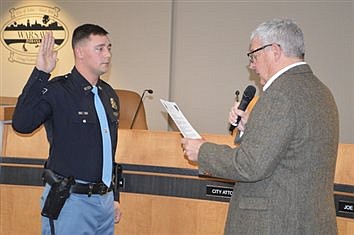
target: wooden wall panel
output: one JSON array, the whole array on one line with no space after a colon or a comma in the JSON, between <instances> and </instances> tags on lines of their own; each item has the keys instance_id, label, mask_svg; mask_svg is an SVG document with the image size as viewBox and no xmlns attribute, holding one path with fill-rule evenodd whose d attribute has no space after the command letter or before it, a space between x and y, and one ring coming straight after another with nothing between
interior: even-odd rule
<instances>
[{"instance_id":1,"label":"wooden wall panel","mask_svg":"<svg viewBox=\"0 0 354 235\"><path fill-rule=\"evenodd\" d=\"M337 183L343 184L352 185L354 186L354 144L339 144L338 150L338 154L336 166L335 178L334 182Z\"/></svg>"},{"instance_id":2,"label":"wooden wall panel","mask_svg":"<svg viewBox=\"0 0 354 235\"><path fill-rule=\"evenodd\" d=\"M23 234L30 235L41 234L40 219L40 206L39 204L42 191L41 187L28 186L10 185L6 185L0 184L0 205L1 209L0 224L0 234L9 235L16 235Z\"/></svg>"},{"instance_id":3,"label":"wooden wall panel","mask_svg":"<svg viewBox=\"0 0 354 235\"><path fill-rule=\"evenodd\" d=\"M123 214L121 222L117 224L115 234L120 234L139 235L143 234L158 235L164 234L175 235L191 234L196 235L222 235L224 224L226 217L228 203L222 202L213 202L201 200L196 200L140 194L122 193L121 198L121 207ZM39 201L42 190L42 187L5 185L0 185L1 210L0 229L0 234L13 235L23 234L30 235L35 235L40 234L40 216ZM338 231L338 235L350 235L354 233L354 224L352 219L337 217Z\"/></svg>"},{"instance_id":4,"label":"wooden wall panel","mask_svg":"<svg viewBox=\"0 0 354 235\"><path fill-rule=\"evenodd\" d=\"M201 235L207 235L222 234L227 210L227 203L223 202L213 202L202 200L192 200L180 198L168 197L149 195L122 193L121 198L121 208L123 213L122 222L116 225L115 234L120 234L139 235L144 234L159 235L163 234L176 235L188 234ZM42 187L10 185L0 185L1 207L0 234L13 235L17 235L21 234L32 235L40 234L40 211L39 202L42 191Z\"/></svg>"},{"instance_id":5,"label":"wooden wall panel","mask_svg":"<svg viewBox=\"0 0 354 235\"><path fill-rule=\"evenodd\" d=\"M192 234L195 235L206 235L223 234L224 223L226 216L227 207L228 203L222 202L213 202L202 200L194 200L179 198L168 197L149 195L123 193L121 201L123 215L121 223L117 226L118 234L119 230L124 231L123 234L136 235L146 234L157 235L165 234L174 235Z\"/></svg>"},{"instance_id":6,"label":"wooden wall panel","mask_svg":"<svg viewBox=\"0 0 354 235\"><path fill-rule=\"evenodd\" d=\"M337 217L338 235L353 235L354 233L354 224L353 219L338 217Z\"/></svg>"},{"instance_id":7,"label":"wooden wall panel","mask_svg":"<svg viewBox=\"0 0 354 235\"><path fill-rule=\"evenodd\" d=\"M121 201L123 216L121 223L116 226L116 234L149 234L153 235L166 234L178 235L191 234L222 234L227 211L228 203L221 201L196 199L181 197L141 193L142 192L122 192ZM155 132L140 130L120 130L118 152L116 156L116 161L127 165L131 164L136 167L145 166L166 170L164 173L149 172L129 170L125 173L129 181L126 188L141 188L135 184L142 183L137 176L146 177L157 177L150 180L158 180L172 178L181 179L190 179L195 181L201 181L197 175L180 175L168 172L170 168L196 171L197 166L186 161L180 146L181 135L176 132ZM0 234L12 235L23 234L40 234L40 216L39 203L42 187L30 185L31 186L0 184L1 209L0 220ZM40 129L32 135L20 135L14 132L9 124L4 124L2 156L8 159L14 159L11 163L1 162L2 172L17 171L23 167L30 170L36 168L41 167L37 161L34 162L30 159L44 160L48 154L48 145L44 129ZM335 183L344 188L346 192L336 191L335 194L344 195L354 198L354 173L352 161L354 154L354 144L340 144L338 154L335 178ZM339 235L347 235L354 234L354 219L337 216ZM233 145L233 136L202 134L207 140L222 144ZM32 165L22 163L17 166L14 162L19 159L28 160ZM145 189L155 187L157 183L153 185L144 185ZM185 181L177 180L177 184ZM27 174L32 176L36 174Z\"/></svg>"},{"instance_id":8,"label":"wooden wall panel","mask_svg":"<svg viewBox=\"0 0 354 235\"><path fill-rule=\"evenodd\" d=\"M180 144L181 136L178 132L154 132L143 130L137 130L121 129L118 133L118 148L116 157L116 161L127 163L150 165L168 166L190 168L196 168L196 166L187 162L184 158L182 149ZM42 158L48 156L49 146L46 137L45 129L42 127L32 134L20 134L14 131L10 124L4 124L4 130L2 154L4 156ZM204 134L203 136L208 140L218 143L223 143L233 145L233 136Z\"/></svg>"},{"instance_id":9,"label":"wooden wall panel","mask_svg":"<svg viewBox=\"0 0 354 235\"><path fill-rule=\"evenodd\" d=\"M15 157L38 158L42 159L48 156L49 149L49 145L46 136L45 130L43 126L31 134L22 134L15 132L12 128L10 124L5 124L3 128L3 132L2 155L4 156Z\"/></svg>"}]
</instances>

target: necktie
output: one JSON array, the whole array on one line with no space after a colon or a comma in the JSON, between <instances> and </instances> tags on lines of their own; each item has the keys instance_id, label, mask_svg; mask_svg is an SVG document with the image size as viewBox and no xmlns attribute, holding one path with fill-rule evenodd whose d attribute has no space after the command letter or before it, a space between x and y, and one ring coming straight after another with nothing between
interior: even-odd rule
<instances>
[{"instance_id":1,"label":"necktie","mask_svg":"<svg viewBox=\"0 0 354 235\"><path fill-rule=\"evenodd\" d=\"M94 86L92 90L94 94L94 102L97 115L99 119L101 130L102 139L103 147L103 163L102 176L102 180L105 184L105 185L109 187L111 183L112 165L112 149L110 133L106 114L104 107L98 94L98 92L97 87Z\"/></svg>"}]
</instances>

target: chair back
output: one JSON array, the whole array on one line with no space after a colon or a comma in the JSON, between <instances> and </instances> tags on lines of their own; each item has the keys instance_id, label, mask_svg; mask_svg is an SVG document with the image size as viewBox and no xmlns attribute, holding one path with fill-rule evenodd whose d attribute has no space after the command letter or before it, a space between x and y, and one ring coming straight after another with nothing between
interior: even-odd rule
<instances>
[{"instance_id":1,"label":"chair back","mask_svg":"<svg viewBox=\"0 0 354 235\"><path fill-rule=\"evenodd\" d=\"M134 117L135 114L138 108L141 97L139 94L134 91L128 90L119 89L115 89L120 101L119 127L119 128L126 129L139 129L146 130L148 129L145 110L143 101L141 104L135 118L134 124L132 125Z\"/></svg>"}]
</instances>

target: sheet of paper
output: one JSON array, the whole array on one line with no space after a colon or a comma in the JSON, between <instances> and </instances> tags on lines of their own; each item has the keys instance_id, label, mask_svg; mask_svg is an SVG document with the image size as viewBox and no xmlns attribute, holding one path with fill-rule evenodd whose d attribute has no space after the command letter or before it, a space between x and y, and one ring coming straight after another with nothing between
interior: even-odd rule
<instances>
[{"instance_id":1,"label":"sheet of paper","mask_svg":"<svg viewBox=\"0 0 354 235\"><path fill-rule=\"evenodd\" d=\"M185 138L197 139L201 139L201 137L197 131L193 128L189 122L185 117L178 106L175 102L171 102L161 99L160 100L162 104L165 108L168 113L175 123L179 130Z\"/></svg>"}]
</instances>

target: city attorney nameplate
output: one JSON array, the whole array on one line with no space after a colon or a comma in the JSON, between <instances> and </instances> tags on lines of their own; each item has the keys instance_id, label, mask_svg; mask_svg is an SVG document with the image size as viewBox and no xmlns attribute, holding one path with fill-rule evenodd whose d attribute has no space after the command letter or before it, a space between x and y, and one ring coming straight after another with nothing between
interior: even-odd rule
<instances>
[{"instance_id":1,"label":"city attorney nameplate","mask_svg":"<svg viewBox=\"0 0 354 235\"><path fill-rule=\"evenodd\" d=\"M231 187L216 186L212 185L207 185L206 188L206 195L209 196L218 197L229 198L231 197L233 192L233 188Z\"/></svg>"}]
</instances>

